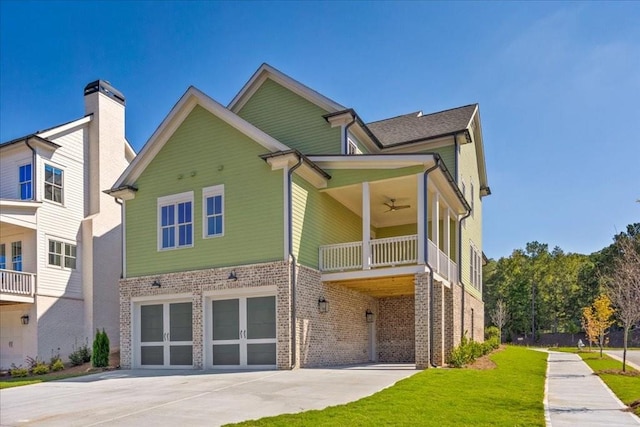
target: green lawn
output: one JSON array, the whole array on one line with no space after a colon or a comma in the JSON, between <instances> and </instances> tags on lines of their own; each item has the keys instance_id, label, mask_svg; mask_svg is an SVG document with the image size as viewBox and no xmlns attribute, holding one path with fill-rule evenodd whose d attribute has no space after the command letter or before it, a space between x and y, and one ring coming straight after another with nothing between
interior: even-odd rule
<instances>
[{"instance_id":1,"label":"green lawn","mask_svg":"<svg viewBox=\"0 0 640 427\"><path fill-rule=\"evenodd\" d=\"M32 376L21 378L14 378L8 377L4 378L0 378L0 389L4 389L8 388L21 386L35 384L43 382L52 381L75 377L80 376L86 375L89 373L67 373L60 372L56 373L52 373L39 376Z\"/></svg>"},{"instance_id":2,"label":"green lawn","mask_svg":"<svg viewBox=\"0 0 640 427\"><path fill-rule=\"evenodd\" d=\"M544 426L544 416L543 397L547 354L520 347L508 347L504 350L490 356L497 365L495 369L483 370L461 369L429 369L399 382L394 386L352 403L304 413L278 416L236 424L242 426L334 426L338 425L361 426L393 425L430 426L466 425L481 426L497 425L520 426Z\"/></svg>"}]
</instances>

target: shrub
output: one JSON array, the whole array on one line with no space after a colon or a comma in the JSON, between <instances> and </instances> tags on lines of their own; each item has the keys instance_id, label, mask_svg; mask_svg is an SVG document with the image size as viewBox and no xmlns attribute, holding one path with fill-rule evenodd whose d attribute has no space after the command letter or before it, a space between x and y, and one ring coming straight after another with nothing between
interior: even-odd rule
<instances>
[{"instance_id":1,"label":"shrub","mask_svg":"<svg viewBox=\"0 0 640 427\"><path fill-rule=\"evenodd\" d=\"M37 356L34 358L30 356L27 356L25 360L26 360L27 366L30 371L32 371L37 365L45 363Z\"/></svg>"},{"instance_id":2,"label":"shrub","mask_svg":"<svg viewBox=\"0 0 640 427\"><path fill-rule=\"evenodd\" d=\"M35 375L41 375L45 374L49 372L49 367L46 363L42 362L39 362L33 367L32 372Z\"/></svg>"},{"instance_id":3,"label":"shrub","mask_svg":"<svg viewBox=\"0 0 640 427\"><path fill-rule=\"evenodd\" d=\"M19 378L23 377L27 377L29 372L27 368L23 368L22 366L16 367L13 363L11 366L10 373L11 377Z\"/></svg>"},{"instance_id":4,"label":"shrub","mask_svg":"<svg viewBox=\"0 0 640 427\"><path fill-rule=\"evenodd\" d=\"M50 367L51 371L56 372L64 369L64 364L60 358L59 358L53 362Z\"/></svg>"},{"instance_id":5,"label":"shrub","mask_svg":"<svg viewBox=\"0 0 640 427\"><path fill-rule=\"evenodd\" d=\"M494 326L490 326L490 327L485 328L485 340L489 340L495 337L499 339L500 337L500 329Z\"/></svg>"},{"instance_id":6,"label":"shrub","mask_svg":"<svg viewBox=\"0 0 640 427\"><path fill-rule=\"evenodd\" d=\"M91 353L88 346L88 339L87 337L85 344L77 348L77 340L73 347L74 351L69 355L69 359L72 365L75 366L81 365L90 361L91 359Z\"/></svg>"},{"instance_id":7,"label":"shrub","mask_svg":"<svg viewBox=\"0 0 640 427\"><path fill-rule=\"evenodd\" d=\"M460 345L453 349L447 362L451 367L460 368L475 361L478 358L489 353L493 350L498 348L500 344L498 338L494 336L483 343L476 342L468 339L465 334L462 339Z\"/></svg>"},{"instance_id":8,"label":"shrub","mask_svg":"<svg viewBox=\"0 0 640 427\"><path fill-rule=\"evenodd\" d=\"M102 332L96 329L96 334L93 345L93 367L107 367L109 363L109 339L106 333L103 328Z\"/></svg>"}]
</instances>

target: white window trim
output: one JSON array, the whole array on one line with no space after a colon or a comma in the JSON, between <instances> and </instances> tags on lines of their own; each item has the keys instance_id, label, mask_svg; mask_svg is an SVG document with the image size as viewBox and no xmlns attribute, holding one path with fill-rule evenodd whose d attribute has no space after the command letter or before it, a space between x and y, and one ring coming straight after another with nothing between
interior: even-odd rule
<instances>
[{"instance_id":1,"label":"white window trim","mask_svg":"<svg viewBox=\"0 0 640 427\"><path fill-rule=\"evenodd\" d=\"M217 185L203 188L202 191L202 212L203 224L202 233L203 239L210 239L222 237L225 235L225 225L226 221L225 214L225 207L224 184ZM206 198L215 196L221 196L222 224L222 232L218 234L212 235L208 235L207 207Z\"/></svg>"},{"instance_id":2,"label":"white window trim","mask_svg":"<svg viewBox=\"0 0 640 427\"><path fill-rule=\"evenodd\" d=\"M357 155L362 154L362 151L359 149L357 144L351 138L347 138L347 155Z\"/></svg>"},{"instance_id":3,"label":"white window trim","mask_svg":"<svg viewBox=\"0 0 640 427\"><path fill-rule=\"evenodd\" d=\"M195 225L194 204L194 192L192 191L164 196L157 198L157 220L156 224L157 232L157 250L162 252L190 248L194 246L194 229ZM191 239L192 244L188 245L179 246L176 239L176 246L167 248L162 248L162 229L161 225L162 213L161 207L169 205L174 205L183 202L191 202L192 207L191 212L192 216ZM177 215L176 220L177 222Z\"/></svg>"},{"instance_id":4,"label":"white window trim","mask_svg":"<svg viewBox=\"0 0 640 427\"><path fill-rule=\"evenodd\" d=\"M46 235L46 264L47 268L58 270L62 270L71 271L78 270L79 252L78 244L75 241L50 235ZM61 261L61 266L49 263L49 254L51 253L49 249L49 245L50 241L54 241L62 244ZM65 267L65 246L75 246L76 250L76 254L75 258L76 262L76 267L74 268Z\"/></svg>"},{"instance_id":5,"label":"white window trim","mask_svg":"<svg viewBox=\"0 0 640 427\"><path fill-rule=\"evenodd\" d=\"M50 162L44 162L42 172L43 173L42 182L42 198L45 202L54 204L60 206L64 206L65 198L65 177L66 173L65 168L60 165ZM61 171L62 173L61 178L62 182L60 186L61 192L61 201L59 202L52 200L46 198L46 187L47 183L46 178L46 166L50 166ZM33 166L32 168L32 176L33 174Z\"/></svg>"}]
</instances>

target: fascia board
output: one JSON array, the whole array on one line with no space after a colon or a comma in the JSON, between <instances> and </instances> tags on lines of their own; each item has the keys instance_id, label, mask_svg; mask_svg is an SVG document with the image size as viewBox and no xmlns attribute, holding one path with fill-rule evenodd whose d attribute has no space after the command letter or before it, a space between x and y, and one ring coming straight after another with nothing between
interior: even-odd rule
<instances>
[{"instance_id":1,"label":"fascia board","mask_svg":"<svg viewBox=\"0 0 640 427\"><path fill-rule=\"evenodd\" d=\"M308 156L311 161L326 169L394 169L415 166L423 166L427 167L435 165L435 157L431 154L409 154L407 155L361 155L339 156Z\"/></svg>"},{"instance_id":2,"label":"fascia board","mask_svg":"<svg viewBox=\"0 0 640 427\"><path fill-rule=\"evenodd\" d=\"M140 175L186 118L196 105L200 105L212 114L219 118L246 135L267 149L273 151L285 151L291 149L265 133L230 111L195 87L191 86L179 100L149 139L140 152L114 185L113 188L118 188L124 185L132 185Z\"/></svg>"},{"instance_id":3,"label":"fascia board","mask_svg":"<svg viewBox=\"0 0 640 427\"><path fill-rule=\"evenodd\" d=\"M54 137L60 134L81 126L88 123L92 120L92 114L71 122L67 123L58 127L53 128L41 133L37 134L40 138L49 138Z\"/></svg>"},{"instance_id":4,"label":"fascia board","mask_svg":"<svg viewBox=\"0 0 640 427\"><path fill-rule=\"evenodd\" d=\"M302 97L324 109L329 112L344 111L345 107L335 102L316 91L306 86L276 69L265 63L260 66L259 68L228 105L227 108L235 113L237 113L266 80L268 78L292 91Z\"/></svg>"},{"instance_id":5,"label":"fascia board","mask_svg":"<svg viewBox=\"0 0 640 427\"><path fill-rule=\"evenodd\" d=\"M319 189L326 188L328 184L328 179L320 174L312 167L308 163L304 162L293 172L298 175L306 181L313 185L314 187ZM296 154L292 153L283 156L273 157L266 159L267 163L271 166L272 170L287 169L292 167L298 162L298 158Z\"/></svg>"}]
</instances>

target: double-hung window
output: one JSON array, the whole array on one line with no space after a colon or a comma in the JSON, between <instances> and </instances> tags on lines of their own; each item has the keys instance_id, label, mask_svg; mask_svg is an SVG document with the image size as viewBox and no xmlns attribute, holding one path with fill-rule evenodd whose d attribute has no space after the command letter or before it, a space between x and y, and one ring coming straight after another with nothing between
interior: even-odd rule
<instances>
[{"instance_id":1,"label":"double-hung window","mask_svg":"<svg viewBox=\"0 0 640 427\"><path fill-rule=\"evenodd\" d=\"M23 266L22 253L22 244L20 240L16 242L12 242L11 245L12 267L11 269L15 271L22 271Z\"/></svg>"},{"instance_id":2,"label":"double-hung window","mask_svg":"<svg viewBox=\"0 0 640 427\"><path fill-rule=\"evenodd\" d=\"M44 196L46 200L48 200L59 203L63 203L63 171L60 169L46 163L45 168L45 173Z\"/></svg>"},{"instance_id":3,"label":"double-hung window","mask_svg":"<svg viewBox=\"0 0 640 427\"><path fill-rule=\"evenodd\" d=\"M158 250L162 250L194 246L193 245L193 191L180 194L162 197L158 199Z\"/></svg>"},{"instance_id":4,"label":"double-hung window","mask_svg":"<svg viewBox=\"0 0 640 427\"><path fill-rule=\"evenodd\" d=\"M0 269L6 269L6 249L5 244L0 244Z\"/></svg>"},{"instance_id":5,"label":"double-hung window","mask_svg":"<svg viewBox=\"0 0 640 427\"><path fill-rule=\"evenodd\" d=\"M76 253L77 249L76 245L55 240L49 239L48 262L49 265L70 269L76 269L76 265L77 257Z\"/></svg>"},{"instance_id":6,"label":"double-hung window","mask_svg":"<svg viewBox=\"0 0 640 427\"><path fill-rule=\"evenodd\" d=\"M19 166L19 184L20 200L32 200L32 167L31 163Z\"/></svg>"},{"instance_id":7,"label":"double-hung window","mask_svg":"<svg viewBox=\"0 0 640 427\"><path fill-rule=\"evenodd\" d=\"M218 185L209 187L203 189L203 238L219 237L224 235L224 185Z\"/></svg>"}]
</instances>

